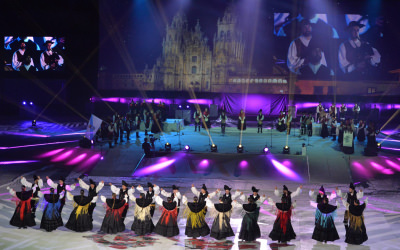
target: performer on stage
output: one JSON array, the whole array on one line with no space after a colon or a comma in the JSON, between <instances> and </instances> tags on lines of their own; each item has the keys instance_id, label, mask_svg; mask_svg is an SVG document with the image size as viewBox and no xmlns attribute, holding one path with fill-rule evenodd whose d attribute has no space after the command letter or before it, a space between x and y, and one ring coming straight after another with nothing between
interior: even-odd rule
<instances>
[{"instance_id":1,"label":"performer on stage","mask_svg":"<svg viewBox=\"0 0 400 250\"><path fill-rule=\"evenodd\" d=\"M201 126L200 123L202 119L202 115L200 109L201 108L197 108L196 112L194 114L193 119L194 117L195 127L195 133L197 130L197 126L199 129L199 133L200 131Z\"/></svg>"},{"instance_id":2,"label":"performer on stage","mask_svg":"<svg viewBox=\"0 0 400 250\"><path fill-rule=\"evenodd\" d=\"M286 129L285 124L285 114L284 116L283 111L281 111L279 116L278 119L277 129L279 132L283 132Z\"/></svg>"},{"instance_id":3,"label":"performer on stage","mask_svg":"<svg viewBox=\"0 0 400 250\"><path fill-rule=\"evenodd\" d=\"M327 120L326 114L323 110L320 114L321 130L321 137L324 138L328 137L329 135L327 124L328 121Z\"/></svg>"},{"instance_id":4,"label":"performer on stage","mask_svg":"<svg viewBox=\"0 0 400 250\"><path fill-rule=\"evenodd\" d=\"M227 201L227 203L232 203L232 201L242 194L244 193L240 193L239 190L236 190L235 194L232 195L230 191L232 188L228 187L230 186L224 185L224 189L225 193L222 196L224 202Z\"/></svg>"},{"instance_id":5,"label":"performer on stage","mask_svg":"<svg viewBox=\"0 0 400 250\"><path fill-rule=\"evenodd\" d=\"M357 200L361 199L363 196L363 192L361 189L358 193L355 189L355 187L353 183L350 183L349 188L349 192L343 194L342 191L337 188L336 189L337 196L341 197L342 198L347 201L348 204L354 204L354 201ZM348 226L349 212L348 208L347 208L344 215L344 219L343 223L345 224L346 231L348 230Z\"/></svg>"},{"instance_id":6,"label":"performer on stage","mask_svg":"<svg viewBox=\"0 0 400 250\"><path fill-rule=\"evenodd\" d=\"M59 195L63 192L64 192L64 196L61 198L60 196L60 200L61 204L59 208L59 212L61 215L62 211L62 210L65 204L66 195L66 191L72 191L74 190L76 185L74 184L70 185L66 185L65 183L65 179L64 177L60 177L59 180L59 184L55 184L48 176L46 176L47 182L48 185L56 190L57 190L57 194Z\"/></svg>"},{"instance_id":7,"label":"performer on stage","mask_svg":"<svg viewBox=\"0 0 400 250\"><path fill-rule=\"evenodd\" d=\"M143 99L141 104L140 107L140 116L141 120L143 120L144 122L145 113L148 112L148 107L145 99Z\"/></svg>"},{"instance_id":8,"label":"performer on stage","mask_svg":"<svg viewBox=\"0 0 400 250\"><path fill-rule=\"evenodd\" d=\"M226 125L227 117L224 110L223 109L220 116L221 124L221 132L224 136L225 135L225 131Z\"/></svg>"},{"instance_id":9,"label":"performer on stage","mask_svg":"<svg viewBox=\"0 0 400 250\"><path fill-rule=\"evenodd\" d=\"M316 109L316 115L317 119L316 117L316 122L319 123L321 118L320 114L323 112L324 112L324 108L322 104L321 103L320 101L319 104Z\"/></svg>"},{"instance_id":10,"label":"performer on stage","mask_svg":"<svg viewBox=\"0 0 400 250\"><path fill-rule=\"evenodd\" d=\"M360 142L364 142L365 140L365 123L361 120L360 119L358 126L357 140Z\"/></svg>"},{"instance_id":11,"label":"performer on stage","mask_svg":"<svg viewBox=\"0 0 400 250\"><path fill-rule=\"evenodd\" d=\"M257 117L257 122L258 132L256 133L260 133L260 132L262 133L263 124L264 116L262 113L262 109L260 109L258 114Z\"/></svg>"},{"instance_id":12,"label":"performer on stage","mask_svg":"<svg viewBox=\"0 0 400 250\"><path fill-rule=\"evenodd\" d=\"M26 49L26 43L25 41L21 39L19 42L19 49L15 52L14 53L12 59L12 66L14 70L19 71L20 71L20 69L23 65L27 57L28 58L29 56L30 60L30 64L28 65L34 66L34 64L30 54L29 53Z\"/></svg>"},{"instance_id":13,"label":"performer on stage","mask_svg":"<svg viewBox=\"0 0 400 250\"><path fill-rule=\"evenodd\" d=\"M131 189L128 189L128 184L124 181L122 181L122 186L120 189L110 183L109 183L111 190L112 193L114 193L119 196L119 200L127 199L126 200L127 205L125 206L122 214L121 217L123 221L125 220L127 212L129 208L129 194L133 194L135 191L133 185Z\"/></svg>"},{"instance_id":14,"label":"performer on stage","mask_svg":"<svg viewBox=\"0 0 400 250\"><path fill-rule=\"evenodd\" d=\"M332 113L330 124L331 122L330 126L331 124L331 129L332 141L336 141L336 133L337 125L336 116L333 114Z\"/></svg>"},{"instance_id":15,"label":"performer on stage","mask_svg":"<svg viewBox=\"0 0 400 250\"><path fill-rule=\"evenodd\" d=\"M162 207L162 213L158 222L155 227L155 228L154 232L165 237L173 237L179 235L179 228L177 224L178 209L177 208L177 202L175 201L170 197L167 198L167 202L163 201L161 197L157 195L156 194L155 199L155 200L158 206Z\"/></svg>"},{"instance_id":16,"label":"performer on stage","mask_svg":"<svg viewBox=\"0 0 400 250\"><path fill-rule=\"evenodd\" d=\"M105 196L101 196L101 201L107 206L106 209L106 214L103 220L100 230L101 232L109 234L117 234L117 233L125 231L125 226L124 221L122 218L122 214L127 203L128 198L125 198L121 200L117 199L117 196L114 192L111 199L107 199Z\"/></svg>"},{"instance_id":17,"label":"performer on stage","mask_svg":"<svg viewBox=\"0 0 400 250\"><path fill-rule=\"evenodd\" d=\"M131 230L135 232L138 235L144 235L149 234L153 232L155 227L154 226L151 216L150 211L151 205L154 201L154 196L153 199L146 199L144 192L140 194L139 198L135 198L130 192L129 196L130 200L131 200L136 203L135 209L134 212L134 221L131 227Z\"/></svg>"},{"instance_id":18,"label":"performer on stage","mask_svg":"<svg viewBox=\"0 0 400 250\"><path fill-rule=\"evenodd\" d=\"M153 201L150 206L150 211L151 217L153 217L155 209L155 205L154 196L159 194L160 193L159 186L156 185L149 182L147 183L148 191L145 192L142 186L138 185L136 189L140 192L138 193L145 193L145 198Z\"/></svg>"},{"instance_id":19,"label":"performer on stage","mask_svg":"<svg viewBox=\"0 0 400 250\"><path fill-rule=\"evenodd\" d=\"M304 112L300 118L300 125L301 123L300 127L301 125L300 135L305 135L306 133L306 121L307 117L305 113Z\"/></svg>"},{"instance_id":20,"label":"performer on stage","mask_svg":"<svg viewBox=\"0 0 400 250\"><path fill-rule=\"evenodd\" d=\"M19 201L14 213L10 221L10 225L20 228L22 228L26 229L27 227L31 227L36 225L36 223L31 211L31 200L32 196L35 191L35 186L32 190L26 191L26 188L23 184L20 192L16 192L8 186L7 189L11 195L19 199Z\"/></svg>"},{"instance_id":21,"label":"performer on stage","mask_svg":"<svg viewBox=\"0 0 400 250\"><path fill-rule=\"evenodd\" d=\"M286 121L287 135L290 135L291 127L292 118L292 114L291 114L290 110L289 110L285 118Z\"/></svg>"},{"instance_id":22,"label":"performer on stage","mask_svg":"<svg viewBox=\"0 0 400 250\"><path fill-rule=\"evenodd\" d=\"M41 54L40 59L40 63L43 70L58 70L63 66L64 62L64 60L61 55L53 51L51 47L54 42L48 40L43 44L46 48L46 50Z\"/></svg>"},{"instance_id":23,"label":"performer on stage","mask_svg":"<svg viewBox=\"0 0 400 250\"><path fill-rule=\"evenodd\" d=\"M253 185L252 190L252 195L249 196L249 198L250 198L255 202L259 201L261 197L260 196L258 193L259 191L259 189L256 189ZM260 206L258 206L257 209L257 211L255 211L255 215L257 220L258 220L259 210L260 210ZM241 195L239 197L240 200L242 200L242 202L245 202L245 197L242 192ZM263 201L265 200L265 196L264 199L261 200Z\"/></svg>"},{"instance_id":24,"label":"performer on stage","mask_svg":"<svg viewBox=\"0 0 400 250\"><path fill-rule=\"evenodd\" d=\"M211 123L209 119L210 114L209 113L208 108L205 108L205 111L203 112L203 116L205 124L207 127L207 129L210 129L211 127ZM203 128L205 128L204 126L204 122L202 125L203 125Z\"/></svg>"},{"instance_id":25,"label":"performer on stage","mask_svg":"<svg viewBox=\"0 0 400 250\"><path fill-rule=\"evenodd\" d=\"M268 198L268 203L273 206L277 208L276 219L274 223L273 228L269 235L272 241L276 241L284 243L296 238L296 235L294 231L292 226L291 221L292 210L296 207L296 202L292 203L290 199L282 197L280 203L276 203L270 198Z\"/></svg>"},{"instance_id":26,"label":"performer on stage","mask_svg":"<svg viewBox=\"0 0 400 250\"><path fill-rule=\"evenodd\" d=\"M125 125L124 119L123 117L119 117L118 122L119 135L120 139L120 143L124 142L123 138Z\"/></svg>"},{"instance_id":27,"label":"performer on stage","mask_svg":"<svg viewBox=\"0 0 400 250\"><path fill-rule=\"evenodd\" d=\"M314 120L311 113L310 113L307 118L306 121L306 125L308 136L310 136L311 137L313 132L312 131L312 124L314 121Z\"/></svg>"},{"instance_id":28,"label":"performer on stage","mask_svg":"<svg viewBox=\"0 0 400 250\"><path fill-rule=\"evenodd\" d=\"M33 190L34 189L33 195L31 201L31 210L33 218L37 217L35 215L35 214L37 206L39 202L40 197L38 196L41 189L42 187L43 189L43 181L40 177L40 176L33 175L33 178L34 182L32 183L28 182L25 177L21 177L21 184L27 187L29 187Z\"/></svg>"},{"instance_id":29,"label":"performer on stage","mask_svg":"<svg viewBox=\"0 0 400 250\"><path fill-rule=\"evenodd\" d=\"M348 226L346 222L346 229L347 227L345 241L347 244L360 245L364 242L368 240L368 236L367 236L363 213L368 203L368 198L366 198L361 206L358 199L354 200L353 203L348 203L345 199L341 199L348 210L349 214L349 221Z\"/></svg>"},{"instance_id":30,"label":"performer on stage","mask_svg":"<svg viewBox=\"0 0 400 250\"><path fill-rule=\"evenodd\" d=\"M183 203L186 207L183 216L187 218L185 233L186 236L195 238L207 236L210 232L210 229L207 224L205 220L206 209L206 202L199 202L197 196L193 197L193 202L188 202L186 197L184 194L183 199Z\"/></svg>"},{"instance_id":31,"label":"performer on stage","mask_svg":"<svg viewBox=\"0 0 400 250\"><path fill-rule=\"evenodd\" d=\"M246 118L245 113L243 109L241 109L241 110L238 117L238 126L237 126L239 130L244 130L242 131L246 130L246 120L247 122Z\"/></svg>"},{"instance_id":32,"label":"performer on stage","mask_svg":"<svg viewBox=\"0 0 400 250\"><path fill-rule=\"evenodd\" d=\"M212 199L216 194L220 192L220 190L218 189L215 191L211 193L208 192L205 184L202 185L200 192L197 189L194 185L193 183L191 189L191 190L194 195L198 197L199 202L205 202L206 198Z\"/></svg>"},{"instance_id":33,"label":"performer on stage","mask_svg":"<svg viewBox=\"0 0 400 250\"><path fill-rule=\"evenodd\" d=\"M309 195L314 201L315 199L317 204L318 204L322 203L324 198L327 198L327 196L325 192L325 190L322 184L318 192L318 195L315 195L314 193L314 189L312 189L309 191Z\"/></svg>"},{"instance_id":34,"label":"performer on stage","mask_svg":"<svg viewBox=\"0 0 400 250\"><path fill-rule=\"evenodd\" d=\"M285 202L291 204L291 199L299 195L302 191L302 185L297 188L295 192L290 192L286 186L287 185L283 185L283 191L282 196L281 194L277 188L276 186L274 191L274 195L278 197L280 196L282 197L280 198L285 200Z\"/></svg>"},{"instance_id":35,"label":"performer on stage","mask_svg":"<svg viewBox=\"0 0 400 250\"><path fill-rule=\"evenodd\" d=\"M182 197L180 192L179 191L179 187L178 187L174 185L172 187L172 193L167 192L163 189L161 187L161 195L162 195L168 198L169 197L171 197L173 200L174 202L175 200L178 206L178 214L179 212L179 208L181 204L181 199Z\"/></svg>"},{"instance_id":36,"label":"performer on stage","mask_svg":"<svg viewBox=\"0 0 400 250\"><path fill-rule=\"evenodd\" d=\"M161 131L162 119L161 111L159 110L157 110L153 116L153 121L151 127L151 133L156 134L160 133Z\"/></svg>"},{"instance_id":37,"label":"performer on stage","mask_svg":"<svg viewBox=\"0 0 400 250\"><path fill-rule=\"evenodd\" d=\"M340 108L340 120L343 121L347 118L346 117L347 108L345 104L342 104Z\"/></svg>"},{"instance_id":38,"label":"performer on stage","mask_svg":"<svg viewBox=\"0 0 400 250\"><path fill-rule=\"evenodd\" d=\"M125 130L127 134L127 141L131 140L130 139L130 135L131 131L133 128L133 122L131 118L131 113L130 115L126 115L125 121L124 125L125 123Z\"/></svg>"},{"instance_id":39,"label":"performer on stage","mask_svg":"<svg viewBox=\"0 0 400 250\"><path fill-rule=\"evenodd\" d=\"M206 204L208 208L216 214L214 218L214 220L211 229L210 237L211 237L217 240L221 240L235 235L231 227L230 222L230 218L232 213L232 209L233 209L232 205L226 201L224 202L223 198L221 197L220 196L219 202L214 204L208 197L206 200Z\"/></svg>"},{"instance_id":40,"label":"performer on stage","mask_svg":"<svg viewBox=\"0 0 400 250\"><path fill-rule=\"evenodd\" d=\"M114 128L112 129L114 129L113 133L114 137L114 143L115 145L118 144L119 132L120 131L119 126L120 126L119 121L119 115L115 115L113 121L114 119L114 124L113 122Z\"/></svg>"},{"instance_id":41,"label":"performer on stage","mask_svg":"<svg viewBox=\"0 0 400 250\"><path fill-rule=\"evenodd\" d=\"M331 107L329 109L329 113L330 117L337 116L337 110L336 103L332 103Z\"/></svg>"},{"instance_id":42,"label":"performer on stage","mask_svg":"<svg viewBox=\"0 0 400 250\"><path fill-rule=\"evenodd\" d=\"M356 103L353 108L352 111L353 111L354 121L355 124L358 124L359 115L360 111L360 106Z\"/></svg>"},{"instance_id":43,"label":"performer on stage","mask_svg":"<svg viewBox=\"0 0 400 250\"><path fill-rule=\"evenodd\" d=\"M151 121L151 117L150 112L146 112L145 115L144 122L145 120L145 135L148 135L148 131L150 128Z\"/></svg>"},{"instance_id":44,"label":"performer on stage","mask_svg":"<svg viewBox=\"0 0 400 250\"><path fill-rule=\"evenodd\" d=\"M141 137L139 135L141 120L142 119L140 113L137 113L135 119L136 134L136 138L137 138Z\"/></svg>"},{"instance_id":45,"label":"performer on stage","mask_svg":"<svg viewBox=\"0 0 400 250\"><path fill-rule=\"evenodd\" d=\"M73 200L74 202L74 208L70 215L69 219L65 226L67 228L73 231L78 232L82 232L89 231L93 229L92 219L88 211L91 202L93 198L92 196L84 196L84 190L82 189L81 188L80 195L73 196L70 192L67 191L67 196L68 200Z\"/></svg>"},{"instance_id":46,"label":"performer on stage","mask_svg":"<svg viewBox=\"0 0 400 250\"><path fill-rule=\"evenodd\" d=\"M114 127L113 123L110 123L107 129L108 129L108 134L107 132L108 138L107 138L109 141L109 148L113 148L112 143L114 135Z\"/></svg>"},{"instance_id":47,"label":"performer on stage","mask_svg":"<svg viewBox=\"0 0 400 250\"><path fill-rule=\"evenodd\" d=\"M63 192L59 195L54 192L55 190L54 188L50 188L50 193L48 194L44 194L44 198L46 202L40 226L41 229L45 229L48 232L55 230L59 227L64 226L63 221L59 212L59 208L61 204L60 199L66 194Z\"/></svg>"},{"instance_id":48,"label":"performer on stage","mask_svg":"<svg viewBox=\"0 0 400 250\"><path fill-rule=\"evenodd\" d=\"M315 225L314 230L312 235L312 239L322 242L332 241L332 242L340 238L336 229L334 221L337 215L336 211L339 206L338 201L336 201L336 206L330 205L327 197L324 197L321 203L318 203L317 208L315 214Z\"/></svg>"},{"instance_id":49,"label":"performer on stage","mask_svg":"<svg viewBox=\"0 0 400 250\"><path fill-rule=\"evenodd\" d=\"M86 189L88 192L88 196L93 198L90 204L88 212L93 222L93 213L95 206L96 208L96 203L98 198L98 194L100 191L104 186L104 181L99 182L98 186L92 179L89 179L90 185L87 185L82 179L78 178L77 179L79 182L79 184L82 189Z\"/></svg>"}]
</instances>

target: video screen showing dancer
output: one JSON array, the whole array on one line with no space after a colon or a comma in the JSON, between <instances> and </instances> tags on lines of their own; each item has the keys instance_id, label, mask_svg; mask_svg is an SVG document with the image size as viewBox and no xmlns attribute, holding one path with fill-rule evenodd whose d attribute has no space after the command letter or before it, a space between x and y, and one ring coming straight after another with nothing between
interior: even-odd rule
<instances>
[{"instance_id":1,"label":"video screen showing dancer","mask_svg":"<svg viewBox=\"0 0 400 250\"><path fill-rule=\"evenodd\" d=\"M65 37L43 36L44 37L24 36L4 36L4 52L3 71L29 72L30 73L41 71L49 72L50 71L64 71L65 43Z\"/></svg>"}]
</instances>

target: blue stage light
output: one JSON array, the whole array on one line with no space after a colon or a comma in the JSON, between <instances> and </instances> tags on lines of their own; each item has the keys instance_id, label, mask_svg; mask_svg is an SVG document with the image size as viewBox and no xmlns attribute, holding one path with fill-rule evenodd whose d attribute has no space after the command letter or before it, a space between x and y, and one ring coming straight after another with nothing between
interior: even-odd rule
<instances>
[{"instance_id":1,"label":"blue stage light","mask_svg":"<svg viewBox=\"0 0 400 250\"><path fill-rule=\"evenodd\" d=\"M22 104L25 105L26 105L26 101L23 101Z\"/></svg>"},{"instance_id":2,"label":"blue stage light","mask_svg":"<svg viewBox=\"0 0 400 250\"><path fill-rule=\"evenodd\" d=\"M30 102L30 105L33 105L33 102Z\"/></svg>"}]
</instances>

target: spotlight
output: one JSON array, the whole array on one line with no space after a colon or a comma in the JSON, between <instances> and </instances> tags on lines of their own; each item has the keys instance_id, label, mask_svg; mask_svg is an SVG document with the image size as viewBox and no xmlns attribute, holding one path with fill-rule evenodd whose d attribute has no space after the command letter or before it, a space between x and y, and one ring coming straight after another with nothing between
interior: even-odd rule
<instances>
[{"instance_id":1,"label":"spotlight","mask_svg":"<svg viewBox=\"0 0 400 250\"><path fill-rule=\"evenodd\" d=\"M167 152L171 151L171 144L167 142L165 145L165 149Z\"/></svg>"},{"instance_id":2,"label":"spotlight","mask_svg":"<svg viewBox=\"0 0 400 250\"><path fill-rule=\"evenodd\" d=\"M91 142L92 146L94 143L94 141L92 139Z\"/></svg>"},{"instance_id":3,"label":"spotlight","mask_svg":"<svg viewBox=\"0 0 400 250\"><path fill-rule=\"evenodd\" d=\"M186 108L189 109L189 105L187 105Z\"/></svg>"},{"instance_id":4,"label":"spotlight","mask_svg":"<svg viewBox=\"0 0 400 250\"><path fill-rule=\"evenodd\" d=\"M35 127L36 125L36 120L33 120L32 122L32 126Z\"/></svg>"},{"instance_id":5,"label":"spotlight","mask_svg":"<svg viewBox=\"0 0 400 250\"><path fill-rule=\"evenodd\" d=\"M268 147L264 147L263 151L265 155L266 154L269 152L269 148Z\"/></svg>"},{"instance_id":6,"label":"spotlight","mask_svg":"<svg viewBox=\"0 0 400 250\"><path fill-rule=\"evenodd\" d=\"M31 105L33 105L33 102L28 103Z\"/></svg>"},{"instance_id":7,"label":"spotlight","mask_svg":"<svg viewBox=\"0 0 400 250\"><path fill-rule=\"evenodd\" d=\"M25 105L26 105L26 101L23 101L22 104Z\"/></svg>"},{"instance_id":8,"label":"spotlight","mask_svg":"<svg viewBox=\"0 0 400 250\"><path fill-rule=\"evenodd\" d=\"M239 144L237 147L237 153L243 153L244 148L243 145Z\"/></svg>"},{"instance_id":9,"label":"spotlight","mask_svg":"<svg viewBox=\"0 0 400 250\"><path fill-rule=\"evenodd\" d=\"M283 147L283 154L290 154L290 147L286 145L286 146Z\"/></svg>"},{"instance_id":10,"label":"spotlight","mask_svg":"<svg viewBox=\"0 0 400 250\"><path fill-rule=\"evenodd\" d=\"M188 152L190 151L190 146L189 145L185 145L184 149L187 153Z\"/></svg>"},{"instance_id":11,"label":"spotlight","mask_svg":"<svg viewBox=\"0 0 400 250\"><path fill-rule=\"evenodd\" d=\"M179 105L179 108L182 108L182 105Z\"/></svg>"},{"instance_id":12,"label":"spotlight","mask_svg":"<svg viewBox=\"0 0 400 250\"><path fill-rule=\"evenodd\" d=\"M103 160L104 158L105 157L101 156L100 160Z\"/></svg>"},{"instance_id":13,"label":"spotlight","mask_svg":"<svg viewBox=\"0 0 400 250\"><path fill-rule=\"evenodd\" d=\"M377 150L380 151L381 149L381 143L377 143Z\"/></svg>"},{"instance_id":14,"label":"spotlight","mask_svg":"<svg viewBox=\"0 0 400 250\"><path fill-rule=\"evenodd\" d=\"M217 145L213 144L211 146L211 152L217 152Z\"/></svg>"}]
</instances>

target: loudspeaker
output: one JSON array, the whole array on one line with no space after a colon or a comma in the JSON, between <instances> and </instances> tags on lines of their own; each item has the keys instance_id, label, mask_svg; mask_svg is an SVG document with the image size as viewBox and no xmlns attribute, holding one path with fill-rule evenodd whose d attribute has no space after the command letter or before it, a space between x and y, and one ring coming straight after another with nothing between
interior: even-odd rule
<instances>
[{"instance_id":1,"label":"loudspeaker","mask_svg":"<svg viewBox=\"0 0 400 250\"><path fill-rule=\"evenodd\" d=\"M211 104L210 107L210 117L214 118L218 117L218 105L215 104Z\"/></svg>"}]
</instances>

